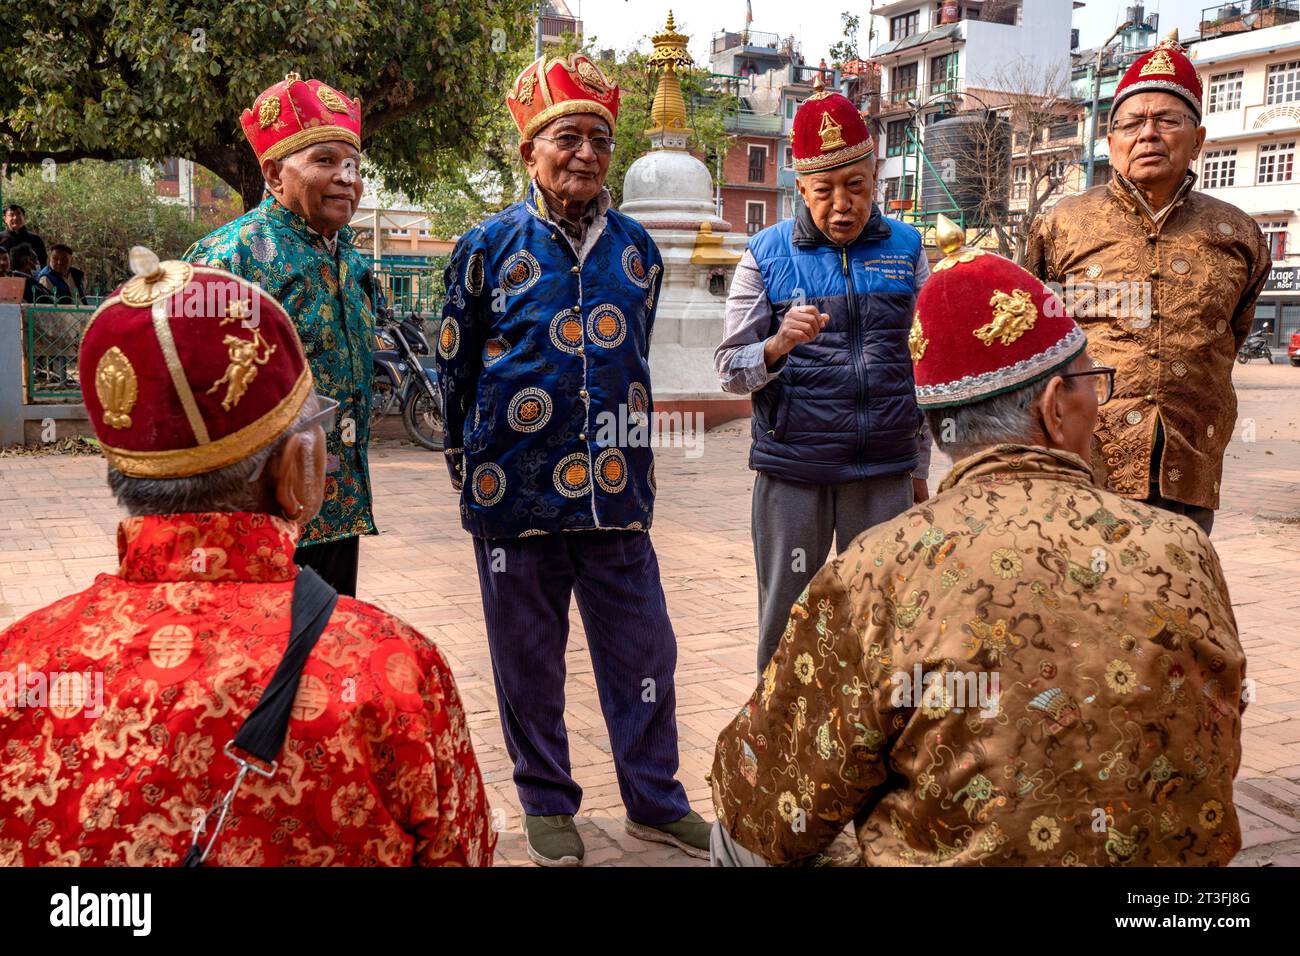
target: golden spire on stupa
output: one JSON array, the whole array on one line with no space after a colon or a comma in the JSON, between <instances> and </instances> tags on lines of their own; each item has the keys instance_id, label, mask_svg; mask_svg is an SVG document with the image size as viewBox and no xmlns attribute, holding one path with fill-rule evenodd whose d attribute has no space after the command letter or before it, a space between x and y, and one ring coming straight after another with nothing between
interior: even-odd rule
<instances>
[{"instance_id":1,"label":"golden spire on stupa","mask_svg":"<svg viewBox=\"0 0 1300 956\"><path fill-rule=\"evenodd\" d=\"M652 127L645 131L655 147L686 149L686 139L692 131L686 127L686 110L677 74L677 70L690 67L694 64L687 50L688 36L677 32L672 12L670 9L664 32L653 37L654 51L648 59L647 68L651 73L660 72L659 81L651 108Z\"/></svg>"}]
</instances>

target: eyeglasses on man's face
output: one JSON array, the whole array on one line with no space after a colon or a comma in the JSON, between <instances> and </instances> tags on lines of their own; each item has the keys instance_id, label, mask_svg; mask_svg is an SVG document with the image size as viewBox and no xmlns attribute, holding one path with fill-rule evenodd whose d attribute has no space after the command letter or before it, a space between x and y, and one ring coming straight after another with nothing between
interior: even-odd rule
<instances>
[{"instance_id":1,"label":"eyeglasses on man's face","mask_svg":"<svg viewBox=\"0 0 1300 956\"><path fill-rule=\"evenodd\" d=\"M1187 113L1175 111L1148 115L1126 116L1114 122L1111 130L1125 138L1135 137L1144 129L1148 122L1153 123L1159 133L1171 133L1176 132L1188 124L1195 125L1193 118Z\"/></svg>"},{"instance_id":2,"label":"eyeglasses on man's face","mask_svg":"<svg viewBox=\"0 0 1300 956\"><path fill-rule=\"evenodd\" d=\"M1107 366L1095 365L1092 369L1080 371L1059 373L1059 377L1068 379L1077 377L1082 378L1086 377L1090 379L1096 391L1099 406L1107 404L1113 396L1116 368Z\"/></svg>"},{"instance_id":3,"label":"eyeglasses on man's face","mask_svg":"<svg viewBox=\"0 0 1300 956\"><path fill-rule=\"evenodd\" d=\"M615 141L613 137L605 135L599 135L588 137L574 133L562 133L553 137L541 136L535 136L534 139L545 140L552 143L560 150L564 152L576 152L581 149L584 142L589 142L594 152L599 155L611 155L615 146Z\"/></svg>"},{"instance_id":4,"label":"eyeglasses on man's face","mask_svg":"<svg viewBox=\"0 0 1300 956\"><path fill-rule=\"evenodd\" d=\"M306 419L290 428L281 436L281 440L288 438L292 434L309 431L318 424L327 435L335 428L335 420L340 402L316 392L315 394L318 410ZM249 478L250 483L256 481L261 475L270 456L268 455L261 460Z\"/></svg>"}]
</instances>

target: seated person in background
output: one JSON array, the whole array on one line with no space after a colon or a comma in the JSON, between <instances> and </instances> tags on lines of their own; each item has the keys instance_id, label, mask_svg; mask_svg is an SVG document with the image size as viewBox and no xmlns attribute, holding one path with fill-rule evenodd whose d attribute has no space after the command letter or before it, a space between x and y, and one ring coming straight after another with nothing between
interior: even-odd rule
<instances>
[{"instance_id":1,"label":"seated person in background","mask_svg":"<svg viewBox=\"0 0 1300 956\"><path fill-rule=\"evenodd\" d=\"M816 857L852 821L863 865L1227 865L1242 844L1231 788L1241 759L1243 654L1220 564L1207 536L1189 519L1098 488L1087 462L1099 405L1110 398L1113 370L1092 366L1084 335L1058 299L1030 274L1001 257L961 247L962 233L940 235L946 257L920 294L910 340L918 398L937 442L956 462L934 498L865 532L816 575L793 609L783 639L756 692L719 738L711 778L717 815L712 842L714 865L790 864Z\"/></svg>"},{"instance_id":2,"label":"seated person in background","mask_svg":"<svg viewBox=\"0 0 1300 956\"><path fill-rule=\"evenodd\" d=\"M71 267L72 249L65 244L54 244L50 249L49 264L35 274L35 280L40 287L36 294L58 304L84 305L85 299L81 284L81 272Z\"/></svg>"},{"instance_id":3,"label":"seated person in background","mask_svg":"<svg viewBox=\"0 0 1300 956\"><path fill-rule=\"evenodd\" d=\"M237 777L234 738L277 670L290 637L292 603L314 583L293 565L294 543L322 504L325 460L324 423L336 407L318 396L297 335L280 305L252 284L222 271L158 259L139 248L131 252L134 276L90 320L78 358L88 414L108 462L108 485L130 515L118 528L119 570L99 576L91 587L21 619L0 636L0 865L179 865L195 845L212 865L490 865L494 847L485 792L453 676L433 643L392 615L344 595L315 613L328 621L297 679L292 712L273 774ZM234 793L223 829L213 808L227 792ZM17 672L22 687L2 679Z\"/></svg>"},{"instance_id":4,"label":"seated person in background","mask_svg":"<svg viewBox=\"0 0 1300 956\"><path fill-rule=\"evenodd\" d=\"M23 297L22 301L29 304L37 302L42 290L35 280L35 272L39 270L40 266L35 253L29 245L19 244L9 248L10 268L8 274L12 277L20 277L25 280Z\"/></svg>"}]
</instances>

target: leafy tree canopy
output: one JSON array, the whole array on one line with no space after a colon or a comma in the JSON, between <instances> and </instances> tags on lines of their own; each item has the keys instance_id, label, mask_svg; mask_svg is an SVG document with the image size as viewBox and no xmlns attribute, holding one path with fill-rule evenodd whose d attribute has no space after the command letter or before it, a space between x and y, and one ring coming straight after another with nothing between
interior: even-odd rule
<instances>
[{"instance_id":1,"label":"leafy tree canopy","mask_svg":"<svg viewBox=\"0 0 1300 956\"><path fill-rule=\"evenodd\" d=\"M501 90L512 80L510 51L527 41L533 10L532 0L316 0L291 6L247 0L64 0L8 6L0 36L0 163L25 164L44 160L192 158L239 190L247 207L261 198L261 176L238 120L260 91L292 70L326 82L363 101L363 149L384 186L418 200L428 193L440 175L481 152L484 114L500 103Z\"/></svg>"}]
</instances>

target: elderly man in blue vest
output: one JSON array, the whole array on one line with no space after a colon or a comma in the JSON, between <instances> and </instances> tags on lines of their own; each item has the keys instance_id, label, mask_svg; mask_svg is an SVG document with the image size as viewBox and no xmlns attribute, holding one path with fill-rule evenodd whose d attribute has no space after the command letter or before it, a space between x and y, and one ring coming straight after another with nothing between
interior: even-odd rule
<instances>
[{"instance_id":1,"label":"elderly man in blue vest","mask_svg":"<svg viewBox=\"0 0 1300 956\"><path fill-rule=\"evenodd\" d=\"M757 473L752 498L752 531L759 591L760 633L757 668L762 672L778 646L793 603L826 559L833 539L839 553L865 529L895 516L928 496L929 441L915 398L908 339L916 295L929 273L919 233L907 224L884 218L875 205L875 143L861 115L848 99L817 85L795 116L791 145L802 203L797 216L757 233L737 268L728 299L724 338L714 357L724 391L753 395L751 466Z\"/></svg>"}]
</instances>

